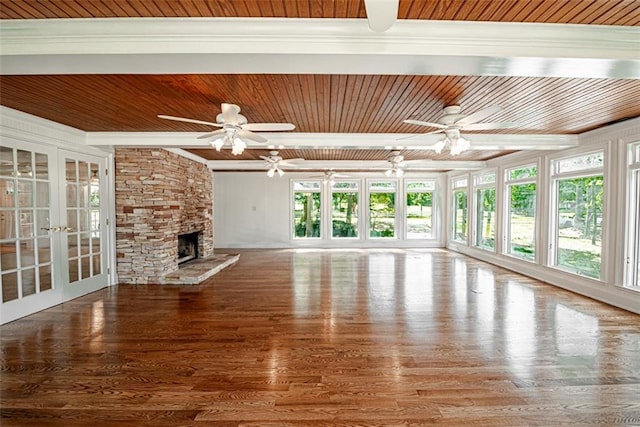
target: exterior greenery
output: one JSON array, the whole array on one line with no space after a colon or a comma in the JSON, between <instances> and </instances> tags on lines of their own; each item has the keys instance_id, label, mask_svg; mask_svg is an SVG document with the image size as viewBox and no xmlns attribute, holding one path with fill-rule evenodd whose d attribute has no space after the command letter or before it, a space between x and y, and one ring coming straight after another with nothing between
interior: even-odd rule
<instances>
[{"instance_id":1,"label":"exterior greenery","mask_svg":"<svg viewBox=\"0 0 640 427\"><path fill-rule=\"evenodd\" d=\"M294 227L295 237L311 237L316 238L320 237L320 225L321 211L320 192L294 192Z\"/></svg>"},{"instance_id":2,"label":"exterior greenery","mask_svg":"<svg viewBox=\"0 0 640 427\"><path fill-rule=\"evenodd\" d=\"M602 220L604 197L604 179L602 175L557 180L557 255L556 264L560 266L590 277L600 278L601 258Z\"/></svg>"},{"instance_id":3,"label":"exterior greenery","mask_svg":"<svg viewBox=\"0 0 640 427\"><path fill-rule=\"evenodd\" d=\"M334 192L332 195L332 237L337 238L358 238L358 193L350 192Z\"/></svg>"},{"instance_id":4,"label":"exterior greenery","mask_svg":"<svg viewBox=\"0 0 640 427\"><path fill-rule=\"evenodd\" d=\"M369 218L370 222L369 231L370 237L381 238L391 238L395 237L395 192L372 192L369 196Z\"/></svg>"},{"instance_id":5,"label":"exterior greenery","mask_svg":"<svg viewBox=\"0 0 640 427\"><path fill-rule=\"evenodd\" d=\"M476 191L476 234L475 245L481 248L493 250L495 247L495 220L496 198L496 190L493 186L492 188L481 188Z\"/></svg>"},{"instance_id":6,"label":"exterior greenery","mask_svg":"<svg viewBox=\"0 0 640 427\"><path fill-rule=\"evenodd\" d=\"M433 192L408 192L406 196L407 238L432 238Z\"/></svg>"},{"instance_id":7,"label":"exterior greenery","mask_svg":"<svg viewBox=\"0 0 640 427\"><path fill-rule=\"evenodd\" d=\"M467 237L467 208L468 200L467 189L454 191L453 196L453 240L460 241L466 241Z\"/></svg>"},{"instance_id":8,"label":"exterior greenery","mask_svg":"<svg viewBox=\"0 0 640 427\"><path fill-rule=\"evenodd\" d=\"M514 184L509 186L509 215L508 219L509 223L509 253L513 255L529 261L535 261L535 233L536 195L537 187L536 183L526 183L522 184Z\"/></svg>"}]
</instances>

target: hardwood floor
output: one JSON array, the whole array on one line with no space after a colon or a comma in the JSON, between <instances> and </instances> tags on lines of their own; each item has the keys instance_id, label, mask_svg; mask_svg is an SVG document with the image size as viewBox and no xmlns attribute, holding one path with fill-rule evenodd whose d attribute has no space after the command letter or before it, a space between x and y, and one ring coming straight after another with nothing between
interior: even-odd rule
<instances>
[{"instance_id":1,"label":"hardwood floor","mask_svg":"<svg viewBox=\"0 0 640 427\"><path fill-rule=\"evenodd\" d=\"M441 250L389 250L289 250L241 251L241 261L198 286L123 285L103 290L1 327L2 375L0 424L39 426L397 426L401 425L492 426L640 425L640 317L461 255Z\"/></svg>"}]
</instances>

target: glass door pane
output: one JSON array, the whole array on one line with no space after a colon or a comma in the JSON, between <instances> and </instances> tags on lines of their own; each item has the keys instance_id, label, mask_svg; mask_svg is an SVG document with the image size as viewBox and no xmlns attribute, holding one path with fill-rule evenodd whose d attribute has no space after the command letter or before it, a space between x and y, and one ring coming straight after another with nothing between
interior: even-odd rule
<instances>
[{"instance_id":1,"label":"glass door pane","mask_svg":"<svg viewBox=\"0 0 640 427\"><path fill-rule=\"evenodd\" d=\"M100 194L100 169L98 164L82 160L67 158L65 162L66 178L65 184L67 205L66 209L67 223L65 230L67 232L68 272L70 284L95 276L102 274L101 259Z\"/></svg>"},{"instance_id":2,"label":"glass door pane","mask_svg":"<svg viewBox=\"0 0 640 427\"><path fill-rule=\"evenodd\" d=\"M52 266L52 238L50 218L52 214L51 197L51 184L49 171L50 153L44 153L3 146L0 150L0 266L1 300L2 304L10 303L19 304L23 298L53 290ZM51 305L56 304L59 300L52 300Z\"/></svg>"}]
</instances>

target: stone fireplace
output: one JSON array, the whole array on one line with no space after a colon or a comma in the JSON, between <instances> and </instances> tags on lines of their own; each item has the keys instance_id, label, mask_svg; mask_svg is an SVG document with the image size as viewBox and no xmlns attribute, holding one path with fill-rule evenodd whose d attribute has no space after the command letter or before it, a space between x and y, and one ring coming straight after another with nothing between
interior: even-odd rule
<instances>
[{"instance_id":1,"label":"stone fireplace","mask_svg":"<svg viewBox=\"0 0 640 427\"><path fill-rule=\"evenodd\" d=\"M162 282L161 277L178 270L179 256L178 235L196 234L196 258L208 258L214 256L213 235L213 191L212 172L204 165L163 149L117 148L115 152L116 214L116 248L118 279L120 283L149 284Z\"/></svg>"}]
</instances>

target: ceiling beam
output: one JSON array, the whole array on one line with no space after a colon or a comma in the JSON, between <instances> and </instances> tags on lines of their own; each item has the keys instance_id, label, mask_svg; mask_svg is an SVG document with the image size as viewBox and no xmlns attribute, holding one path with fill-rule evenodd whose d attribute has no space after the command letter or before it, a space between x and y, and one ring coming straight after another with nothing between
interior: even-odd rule
<instances>
[{"instance_id":1,"label":"ceiling beam","mask_svg":"<svg viewBox=\"0 0 640 427\"><path fill-rule=\"evenodd\" d=\"M342 149L431 150L436 142L442 138L442 134L373 134L351 133L336 134L322 133L259 133L268 140L267 144L247 141L248 149ZM86 139L87 145L96 146L164 147L183 148L211 148L211 144L196 138L203 133L187 132L89 132ZM504 134L464 134L465 138L471 141L472 150L557 150L578 147L578 135Z\"/></svg>"},{"instance_id":2,"label":"ceiling beam","mask_svg":"<svg viewBox=\"0 0 640 427\"><path fill-rule=\"evenodd\" d=\"M400 20L384 33L370 32L365 19L217 18L112 18L106 19L4 20L0 28L0 73L7 75L34 74L154 74L216 73L359 74L453 75L621 78L640 78L640 30L635 27L492 22Z\"/></svg>"},{"instance_id":3,"label":"ceiling beam","mask_svg":"<svg viewBox=\"0 0 640 427\"><path fill-rule=\"evenodd\" d=\"M280 168L286 171L316 171L320 170L353 171L383 171L388 170L392 165L386 160L376 161L328 160L312 161L314 160L301 160L294 163L280 166ZM437 171L460 170L477 170L485 168L487 165L485 161L448 161L426 160L413 160L407 161L408 165L404 169L408 171ZM207 165L211 170L224 171L246 170L256 171L267 170L268 166L265 161L259 160L221 160L219 161L208 161Z\"/></svg>"}]
</instances>

